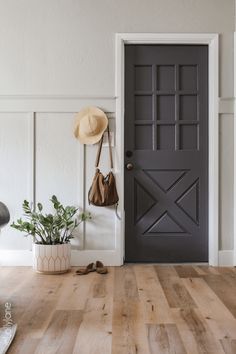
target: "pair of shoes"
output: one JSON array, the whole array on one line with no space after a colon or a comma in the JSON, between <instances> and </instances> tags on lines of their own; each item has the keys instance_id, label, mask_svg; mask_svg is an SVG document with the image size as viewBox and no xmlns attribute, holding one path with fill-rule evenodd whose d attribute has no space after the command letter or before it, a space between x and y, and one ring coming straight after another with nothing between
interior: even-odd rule
<instances>
[{"instance_id":1,"label":"pair of shoes","mask_svg":"<svg viewBox=\"0 0 236 354\"><path fill-rule=\"evenodd\" d=\"M107 266L106 268L101 261L96 261L96 269L97 273L102 274L107 274L108 272Z\"/></svg>"},{"instance_id":2,"label":"pair of shoes","mask_svg":"<svg viewBox=\"0 0 236 354\"><path fill-rule=\"evenodd\" d=\"M81 268L76 271L76 274L79 275L85 275L91 272L93 272L95 271L100 274L107 274L108 272L107 266L106 268L101 261L96 261L96 264L92 263L91 263L85 268Z\"/></svg>"},{"instance_id":3,"label":"pair of shoes","mask_svg":"<svg viewBox=\"0 0 236 354\"><path fill-rule=\"evenodd\" d=\"M79 275L85 275L91 272L97 271L96 270L94 263L90 263L86 268L81 268L76 271L76 274Z\"/></svg>"}]
</instances>

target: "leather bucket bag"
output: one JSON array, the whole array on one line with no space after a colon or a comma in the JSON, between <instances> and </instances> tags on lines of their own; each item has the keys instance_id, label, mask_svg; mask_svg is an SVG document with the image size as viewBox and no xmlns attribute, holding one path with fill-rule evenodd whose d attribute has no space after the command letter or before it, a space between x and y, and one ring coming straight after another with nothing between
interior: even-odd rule
<instances>
[{"instance_id":1,"label":"leather bucket bag","mask_svg":"<svg viewBox=\"0 0 236 354\"><path fill-rule=\"evenodd\" d=\"M111 169L109 173L105 176L101 173L98 167L99 165L103 141L103 135L99 144L95 165L96 171L88 195L88 200L90 204L97 206L108 206L117 205L119 198L117 192L115 177L112 171L113 167L113 163L111 143L109 127L109 125L107 129L108 133L109 153L110 157L110 165Z\"/></svg>"}]
</instances>

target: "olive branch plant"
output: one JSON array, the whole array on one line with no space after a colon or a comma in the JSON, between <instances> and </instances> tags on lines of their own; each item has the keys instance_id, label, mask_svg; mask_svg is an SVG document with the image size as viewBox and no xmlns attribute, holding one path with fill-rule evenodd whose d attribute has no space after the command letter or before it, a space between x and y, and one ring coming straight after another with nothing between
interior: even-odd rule
<instances>
[{"instance_id":1,"label":"olive branch plant","mask_svg":"<svg viewBox=\"0 0 236 354\"><path fill-rule=\"evenodd\" d=\"M54 208L54 213L43 213L43 205L38 202L35 208L25 199L22 205L25 219L21 218L11 224L11 227L26 234L25 236L32 236L34 243L48 245L62 244L69 243L74 236L73 235L74 230L83 222L91 218L91 214L86 212L78 213L79 208L72 206L63 206L59 201L55 195L53 195L50 200Z\"/></svg>"}]
</instances>

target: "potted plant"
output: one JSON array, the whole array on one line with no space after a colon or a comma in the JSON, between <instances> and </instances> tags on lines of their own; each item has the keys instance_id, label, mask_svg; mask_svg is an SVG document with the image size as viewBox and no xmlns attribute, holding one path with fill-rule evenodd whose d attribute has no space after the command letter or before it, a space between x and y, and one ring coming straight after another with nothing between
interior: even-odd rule
<instances>
[{"instance_id":1,"label":"potted plant","mask_svg":"<svg viewBox=\"0 0 236 354\"><path fill-rule=\"evenodd\" d=\"M70 241L73 237L73 231L84 221L91 218L90 213L85 213L77 214L78 208L71 206L67 206L65 207L60 203L54 194L50 200L53 203L54 213L43 213L43 205L38 202L35 209L28 201L24 199L23 206L25 220L19 219L10 226L22 232L26 233L26 236L32 236L33 240L33 268L38 272L48 274L57 274L67 272L70 267L71 246Z\"/></svg>"}]
</instances>

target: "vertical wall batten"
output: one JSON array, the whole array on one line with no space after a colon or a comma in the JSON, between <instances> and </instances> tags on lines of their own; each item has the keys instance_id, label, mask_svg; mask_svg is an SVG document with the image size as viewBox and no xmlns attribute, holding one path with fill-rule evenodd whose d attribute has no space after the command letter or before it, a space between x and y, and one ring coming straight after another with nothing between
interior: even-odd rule
<instances>
[{"instance_id":1,"label":"vertical wall batten","mask_svg":"<svg viewBox=\"0 0 236 354\"><path fill-rule=\"evenodd\" d=\"M78 195L78 203L81 210L83 213L85 210L85 173L86 175L85 166L85 153L86 153L84 145L78 143L78 168L79 174L78 172L79 179L78 184L79 182ZM82 223L81 228L82 238L82 243L81 247L78 248L82 249L85 249L85 237L86 227L86 223Z\"/></svg>"},{"instance_id":2,"label":"vertical wall batten","mask_svg":"<svg viewBox=\"0 0 236 354\"><path fill-rule=\"evenodd\" d=\"M35 132L36 126L35 127L36 121L36 113L34 112L30 112L28 118L28 134L29 138L28 143L28 183L27 181L28 189L28 199L29 201L33 206L35 209L36 199L35 201L36 175L36 149L35 151L36 145L36 136ZM30 236L29 238L29 248L31 251L32 247L32 240Z\"/></svg>"}]
</instances>

